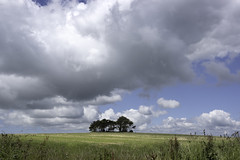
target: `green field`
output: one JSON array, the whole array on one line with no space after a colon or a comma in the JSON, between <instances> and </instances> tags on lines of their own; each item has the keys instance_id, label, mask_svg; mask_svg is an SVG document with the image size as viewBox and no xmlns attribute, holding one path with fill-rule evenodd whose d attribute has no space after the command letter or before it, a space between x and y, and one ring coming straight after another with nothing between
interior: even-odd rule
<instances>
[{"instance_id":1,"label":"green field","mask_svg":"<svg viewBox=\"0 0 240 160\"><path fill-rule=\"evenodd\" d=\"M236 160L240 159L240 144L239 137L225 138L206 136L175 135L163 134L127 133L67 133L65 134L30 134L12 135L2 134L0 138L0 159L25 159L34 160L32 159L41 160L57 160L66 159L73 160L77 159L81 160L130 160L177 159L201 160L202 159L223 159Z\"/></svg>"}]
</instances>

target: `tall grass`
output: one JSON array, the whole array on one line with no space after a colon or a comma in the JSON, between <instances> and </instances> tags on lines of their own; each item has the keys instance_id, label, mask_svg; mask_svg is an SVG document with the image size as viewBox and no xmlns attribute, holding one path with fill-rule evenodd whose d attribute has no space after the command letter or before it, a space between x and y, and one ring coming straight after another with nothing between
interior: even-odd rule
<instances>
[{"instance_id":1,"label":"tall grass","mask_svg":"<svg viewBox=\"0 0 240 160\"><path fill-rule=\"evenodd\" d=\"M63 160L139 160L223 160L227 159L232 160L240 160L240 140L239 136L228 138L222 138L210 136L187 136L179 135L175 136L171 135L141 134L113 134L107 133L105 134L61 134L59 135L55 134L45 135L23 135L1 134L0 139L0 160ZM97 138L101 137L102 141ZM74 141L74 137L78 137Z\"/></svg>"}]
</instances>

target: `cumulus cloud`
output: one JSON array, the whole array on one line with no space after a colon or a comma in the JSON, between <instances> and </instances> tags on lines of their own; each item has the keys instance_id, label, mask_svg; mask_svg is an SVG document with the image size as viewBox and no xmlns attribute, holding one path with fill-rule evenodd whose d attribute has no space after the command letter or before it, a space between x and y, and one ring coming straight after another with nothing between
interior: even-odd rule
<instances>
[{"instance_id":1,"label":"cumulus cloud","mask_svg":"<svg viewBox=\"0 0 240 160\"><path fill-rule=\"evenodd\" d=\"M204 113L200 115L197 119L198 123L203 126L207 127L209 129L217 129L232 128L234 130L239 129L240 125L240 122L236 121L232 119L231 120L230 114L222 110L214 110L208 113Z\"/></svg>"},{"instance_id":2,"label":"cumulus cloud","mask_svg":"<svg viewBox=\"0 0 240 160\"><path fill-rule=\"evenodd\" d=\"M160 107L167 108L174 108L179 107L180 103L178 101L174 100L167 100L163 98L159 98L157 101L157 102Z\"/></svg>"},{"instance_id":3,"label":"cumulus cloud","mask_svg":"<svg viewBox=\"0 0 240 160\"><path fill-rule=\"evenodd\" d=\"M221 135L226 133L231 134L236 131L240 130L240 121L237 121L231 118L229 113L226 112L222 110L214 110L208 113L203 113L199 116L195 118L191 119L183 118L179 118L167 117L169 118L163 120L162 124L154 126L151 128L152 132L177 133L188 134L192 133L193 135L196 131L197 134L203 134L203 130L205 129L207 134Z\"/></svg>"},{"instance_id":4,"label":"cumulus cloud","mask_svg":"<svg viewBox=\"0 0 240 160\"><path fill-rule=\"evenodd\" d=\"M62 96L70 100L89 100L97 98L99 95L107 96L116 88L131 90L143 86L147 87L156 86L162 86L176 80L189 80L192 75L190 64L187 59L183 54L179 55L177 61L174 60L178 53L173 48L169 46L165 40L161 39L163 36L154 20L149 23L149 27L144 25L144 20L148 17L137 18L141 12L137 6L141 7L143 5L141 1L137 4L135 8L130 7L130 2L122 1L92 1L87 4L73 2L69 2L68 5L62 6L56 0L44 7L40 7L30 0L26 1L3 1L1 5L1 19L5 22L0 25L2 35L0 40L1 54L0 72L2 76L9 77L13 75L16 79L13 83L19 79L35 79L35 88L30 89L28 94L10 84L2 84L9 88L16 96L12 97L16 101L26 101L29 99L41 99L58 96ZM169 40L176 44L176 47L183 45L174 38L169 37ZM21 96L25 94L29 95Z\"/></svg>"},{"instance_id":5,"label":"cumulus cloud","mask_svg":"<svg viewBox=\"0 0 240 160\"><path fill-rule=\"evenodd\" d=\"M196 128L194 122L192 122L186 118L178 118L168 117L168 118L163 120L161 125L156 125L151 127L150 129L152 132L169 133L187 134L192 133L199 131L200 130Z\"/></svg>"},{"instance_id":6,"label":"cumulus cloud","mask_svg":"<svg viewBox=\"0 0 240 160\"><path fill-rule=\"evenodd\" d=\"M100 119L106 119L117 120L120 116L124 116L128 118L132 121L133 121L134 125L136 125L136 129L139 131L142 131L147 129L151 123L151 122L154 117L158 117L167 113L166 111L158 110L154 110L154 107L152 106L139 106L139 108L137 109L131 109L120 112L115 113L113 109L111 108L105 111L104 113L100 114Z\"/></svg>"},{"instance_id":7,"label":"cumulus cloud","mask_svg":"<svg viewBox=\"0 0 240 160\"><path fill-rule=\"evenodd\" d=\"M20 0L16 1L1 1L1 18L4 23L0 24L1 34L0 44L1 50L1 68L0 72L2 76L14 75L17 79L24 78L28 79L33 78L36 82L36 87L48 89L33 89L29 91L30 95L37 99L41 99L49 97L62 96L70 100L89 100L97 98L99 95L108 96L114 89L118 88L130 90L142 87L160 87L177 80L186 81L191 79L193 75L189 58L199 54L194 52L196 50L203 50L198 47L190 47L192 51L188 53L188 46L196 44L201 41L207 36L209 32L213 32L213 26L221 23L224 18L230 21L235 12L227 16L223 15L232 5L233 1L228 2L224 1L191 1L187 0L180 2L173 0L168 2L160 1L154 1L146 2L141 0L135 1L116 0L112 1L90 1L86 4L73 1L63 5L57 0L43 7L37 5L33 2L29 0L25 1ZM18 95L25 95L21 91L8 84L9 90ZM15 96L14 100L27 101L29 97Z\"/></svg>"},{"instance_id":8,"label":"cumulus cloud","mask_svg":"<svg viewBox=\"0 0 240 160\"><path fill-rule=\"evenodd\" d=\"M67 1L63 4L61 0L50 1L47 6L41 6L30 0L0 0L0 49L0 108L4 109L7 114L10 109L18 111L23 115L29 115L29 110L53 110L58 112L57 108L61 109L61 105L56 104L56 97L60 97L73 105L66 105L71 110L90 105L103 105L121 100L121 95L113 93L115 90L122 89L131 91L140 88L149 89L162 87L178 81L184 82L191 81L194 77L194 72L191 66L193 62L204 60L212 61L217 57L231 56L233 60L240 50L238 43L239 39L239 2L235 0L209 0L185 0L181 1L175 0L164 1L124 0L99 0L89 1L85 4L77 1ZM222 75L218 74L213 65L206 65L208 72L222 79ZM140 115L151 114L148 110L142 106ZM237 77L234 73L229 74L226 67L224 75L230 76L230 79ZM172 109L178 105L171 105Z\"/></svg>"},{"instance_id":9,"label":"cumulus cloud","mask_svg":"<svg viewBox=\"0 0 240 160\"><path fill-rule=\"evenodd\" d=\"M5 124L9 125L34 126L38 126L39 128L46 129L50 129L71 130L77 130L75 129L87 130L89 126L90 123L94 120L98 118L98 113L99 115L98 108L95 106L91 106L77 107L62 106L58 107L55 107L51 109L35 109L23 110L25 111L20 110L8 111L8 112L1 110L2 115L0 119L4 121Z\"/></svg>"}]
</instances>

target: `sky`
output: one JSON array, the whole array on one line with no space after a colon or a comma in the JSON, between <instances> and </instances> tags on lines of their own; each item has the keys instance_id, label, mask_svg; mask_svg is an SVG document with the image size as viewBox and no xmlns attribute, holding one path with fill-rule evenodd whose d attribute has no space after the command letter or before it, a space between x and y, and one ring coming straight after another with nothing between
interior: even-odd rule
<instances>
[{"instance_id":1,"label":"sky","mask_svg":"<svg viewBox=\"0 0 240 160\"><path fill-rule=\"evenodd\" d=\"M219 135L232 133L240 130L240 28L240 0L167 0L86 0L0 0L0 132L11 133L54 133L87 132L91 122L104 118L114 120L121 116L125 116L134 122L137 132L169 133L176 134L203 134L204 128L207 134Z\"/></svg>"}]
</instances>

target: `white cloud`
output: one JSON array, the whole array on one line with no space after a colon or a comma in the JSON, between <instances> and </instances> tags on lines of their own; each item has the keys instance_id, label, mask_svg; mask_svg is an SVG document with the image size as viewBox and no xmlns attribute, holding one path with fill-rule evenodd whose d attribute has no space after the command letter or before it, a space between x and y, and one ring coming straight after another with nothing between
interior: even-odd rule
<instances>
[{"instance_id":1,"label":"white cloud","mask_svg":"<svg viewBox=\"0 0 240 160\"><path fill-rule=\"evenodd\" d=\"M232 119L231 120L230 114L222 110L214 110L208 113L204 113L200 115L197 119L198 123L203 126L205 126L210 129L221 128L225 128L233 127L233 129L238 126L239 128L240 126L240 122L236 121Z\"/></svg>"},{"instance_id":2,"label":"white cloud","mask_svg":"<svg viewBox=\"0 0 240 160\"><path fill-rule=\"evenodd\" d=\"M134 126L135 124L136 126L137 131L139 128L139 130L142 129L147 129L143 126L147 126L145 125L146 123L149 124L151 123L152 115L148 115L142 114L137 110L133 109L129 109L129 110L124 111L123 110L122 115L128 118L134 122Z\"/></svg>"},{"instance_id":3,"label":"white cloud","mask_svg":"<svg viewBox=\"0 0 240 160\"><path fill-rule=\"evenodd\" d=\"M152 115L152 107L144 106L140 106L139 108L139 112L142 114L147 115Z\"/></svg>"},{"instance_id":4,"label":"white cloud","mask_svg":"<svg viewBox=\"0 0 240 160\"><path fill-rule=\"evenodd\" d=\"M174 100L167 100L163 98L159 98L157 101L157 102L160 107L167 108L176 108L180 106L180 103L178 101Z\"/></svg>"},{"instance_id":5,"label":"white cloud","mask_svg":"<svg viewBox=\"0 0 240 160\"><path fill-rule=\"evenodd\" d=\"M160 125L153 126L151 129L152 132L169 133L175 133L190 134L190 133L194 134L195 132L198 134L203 134L203 130L205 129L207 134L221 135L226 133L231 134L236 131L240 131L240 121L233 120L230 116L230 114L222 110L214 110L208 113L204 113L194 119L168 117L167 119L164 119L162 124Z\"/></svg>"},{"instance_id":6,"label":"white cloud","mask_svg":"<svg viewBox=\"0 0 240 160\"><path fill-rule=\"evenodd\" d=\"M107 110L100 115L100 119L106 119L117 120L118 117L117 116L112 108L111 108Z\"/></svg>"},{"instance_id":7,"label":"white cloud","mask_svg":"<svg viewBox=\"0 0 240 160\"><path fill-rule=\"evenodd\" d=\"M91 122L96 119L97 119L98 115L98 108L95 106L87 106L85 107L84 108L84 118L88 121L86 122Z\"/></svg>"},{"instance_id":8,"label":"white cloud","mask_svg":"<svg viewBox=\"0 0 240 160\"><path fill-rule=\"evenodd\" d=\"M104 113L100 114L100 119L106 119L117 120L120 116L124 116L128 118L132 121L133 121L134 125L136 125L136 129L139 131L147 130L148 126L150 125L152 120L154 117L158 117L167 113L166 111L156 110L155 111L153 106L139 106L138 110L136 109L131 109L120 112L115 113L113 109L111 108L105 111Z\"/></svg>"}]
</instances>

